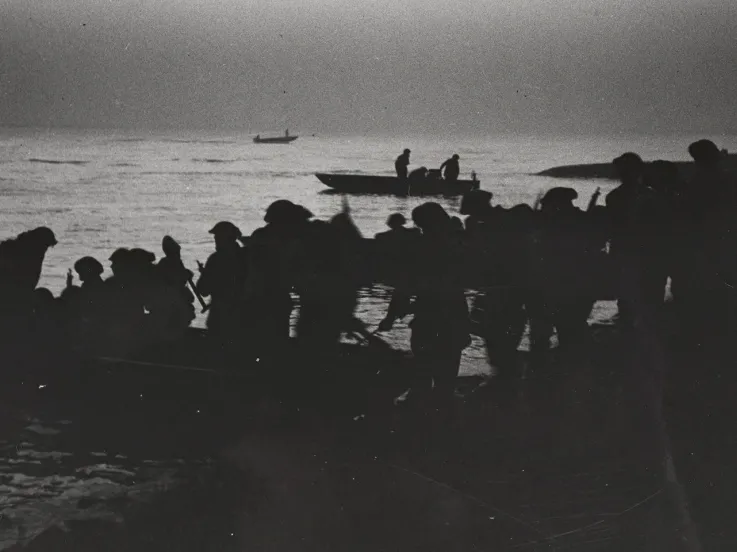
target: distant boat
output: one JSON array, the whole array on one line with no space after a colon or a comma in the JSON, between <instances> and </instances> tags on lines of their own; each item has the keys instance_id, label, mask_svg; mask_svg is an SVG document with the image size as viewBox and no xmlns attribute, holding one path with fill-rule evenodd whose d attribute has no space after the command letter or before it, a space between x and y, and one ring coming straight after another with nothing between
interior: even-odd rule
<instances>
[{"instance_id":1,"label":"distant boat","mask_svg":"<svg viewBox=\"0 0 737 552\"><path fill-rule=\"evenodd\" d=\"M289 135L288 129L283 136L271 137L263 138L259 135L255 136L253 140L254 143L267 144L287 144L292 142L299 137L296 135Z\"/></svg>"},{"instance_id":2,"label":"distant boat","mask_svg":"<svg viewBox=\"0 0 737 552\"><path fill-rule=\"evenodd\" d=\"M440 178L435 170L431 172L429 177L417 179L401 179L395 176L368 175L354 174L316 173L316 177L325 185L342 193L393 195L407 196L434 195L457 196L479 188L480 183L475 177L471 180L461 180L451 181Z\"/></svg>"}]
</instances>

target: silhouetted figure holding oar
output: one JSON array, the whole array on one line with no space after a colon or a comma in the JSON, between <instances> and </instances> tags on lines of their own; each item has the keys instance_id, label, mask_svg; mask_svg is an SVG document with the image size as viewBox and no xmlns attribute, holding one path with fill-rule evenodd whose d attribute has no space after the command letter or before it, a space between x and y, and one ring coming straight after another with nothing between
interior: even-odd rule
<instances>
[{"instance_id":1,"label":"silhouetted figure holding oar","mask_svg":"<svg viewBox=\"0 0 737 552\"><path fill-rule=\"evenodd\" d=\"M406 179L408 175L408 168L410 159L410 155L411 151L409 149L405 149L401 155L396 158L395 163L395 168L397 176L402 179Z\"/></svg>"},{"instance_id":2,"label":"silhouetted figure holding oar","mask_svg":"<svg viewBox=\"0 0 737 552\"><path fill-rule=\"evenodd\" d=\"M460 158L458 154L454 154L453 156L442 163L440 167L441 171L445 170L444 175L444 179L450 181L456 181L460 173L459 162Z\"/></svg>"},{"instance_id":3,"label":"silhouetted figure holding oar","mask_svg":"<svg viewBox=\"0 0 737 552\"><path fill-rule=\"evenodd\" d=\"M211 297L207 328L220 339L233 343L242 340L241 332L243 319L242 306L247 267L242 249L238 242L242 232L233 224L225 220L216 224L209 232L214 236L216 251L208 258L197 283L197 289L203 297Z\"/></svg>"},{"instance_id":4,"label":"silhouetted figure holding oar","mask_svg":"<svg viewBox=\"0 0 737 552\"><path fill-rule=\"evenodd\" d=\"M395 318L406 312L413 312L411 345L417 364L417 369L410 395L410 401L431 393L438 403L446 403L452 398L462 351L470 343L468 311L463 286L463 254L460 241L452 228L450 217L438 203L428 202L414 209L412 213L413 222L423 231L413 255L412 274L408 296L414 296L414 302L387 316L379 328L383 330L390 329Z\"/></svg>"}]
</instances>

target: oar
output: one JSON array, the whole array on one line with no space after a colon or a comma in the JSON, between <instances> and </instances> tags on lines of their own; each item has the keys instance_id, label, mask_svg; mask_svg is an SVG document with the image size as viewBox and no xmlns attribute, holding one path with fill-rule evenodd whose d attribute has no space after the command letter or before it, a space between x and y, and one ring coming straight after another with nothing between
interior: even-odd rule
<instances>
[{"instance_id":1,"label":"oar","mask_svg":"<svg viewBox=\"0 0 737 552\"><path fill-rule=\"evenodd\" d=\"M195 297L196 297L202 308L201 312L204 313L210 308L210 305L205 302L205 301L198 291L193 281L191 276L188 276L187 281ZM173 240L180 249L181 251L181 247L176 240ZM198 266L202 267L201 265L198 261Z\"/></svg>"}]
</instances>

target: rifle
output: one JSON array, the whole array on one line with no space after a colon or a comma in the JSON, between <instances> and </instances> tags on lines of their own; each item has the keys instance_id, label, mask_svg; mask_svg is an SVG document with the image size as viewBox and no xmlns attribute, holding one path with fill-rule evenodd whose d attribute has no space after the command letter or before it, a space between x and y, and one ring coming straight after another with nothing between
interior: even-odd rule
<instances>
[{"instance_id":1,"label":"rifle","mask_svg":"<svg viewBox=\"0 0 737 552\"><path fill-rule=\"evenodd\" d=\"M188 276L187 281L194 295L200 304L202 308L201 312L204 313L210 308L210 305L205 302L205 301L198 291L192 279L192 276ZM198 267L201 272L203 267L199 261L197 261ZM182 249L181 248L176 240L173 241Z\"/></svg>"},{"instance_id":2,"label":"rifle","mask_svg":"<svg viewBox=\"0 0 737 552\"><path fill-rule=\"evenodd\" d=\"M596 204L601 194L601 190L600 187L597 187L590 200L587 208L587 212L591 212L596 205Z\"/></svg>"}]
</instances>

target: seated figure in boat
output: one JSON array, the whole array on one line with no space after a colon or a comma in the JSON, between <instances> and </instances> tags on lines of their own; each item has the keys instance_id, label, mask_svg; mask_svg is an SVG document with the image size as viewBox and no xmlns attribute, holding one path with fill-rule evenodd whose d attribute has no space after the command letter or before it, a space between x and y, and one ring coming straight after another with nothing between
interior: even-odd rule
<instances>
[{"instance_id":1,"label":"seated figure in boat","mask_svg":"<svg viewBox=\"0 0 737 552\"><path fill-rule=\"evenodd\" d=\"M441 172L444 168L444 179L450 181L454 181L458 180L459 172L460 174L459 163L459 159L460 159L458 154L454 154L453 156L442 163L440 167Z\"/></svg>"},{"instance_id":2,"label":"seated figure in boat","mask_svg":"<svg viewBox=\"0 0 737 552\"><path fill-rule=\"evenodd\" d=\"M15 239L7 240L0 244L0 289L7 299L3 309L6 316L12 326L14 316L24 316L30 313L33 291L37 286L40 278L43 262L48 249L58 244L53 232L48 227L41 227L19 234Z\"/></svg>"},{"instance_id":3,"label":"seated figure in boat","mask_svg":"<svg viewBox=\"0 0 737 552\"><path fill-rule=\"evenodd\" d=\"M157 340L159 336L152 334L151 330L155 328L154 320L150 314L156 310L156 297L162 286L158 283L153 263L156 257L153 253L139 248L129 249L119 248L110 257L113 276L105 280L105 316L107 337L111 345L118 349L119 355L141 347L148 342Z\"/></svg>"},{"instance_id":4,"label":"seated figure in boat","mask_svg":"<svg viewBox=\"0 0 737 552\"><path fill-rule=\"evenodd\" d=\"M417 168L413 170L409 173L408 178L411 181L421 181L426 179L428 174L428 169L423 166Z\"/></svg>"},{"instance_id":5,"label":"seated figure in boat","mask_svg":"<svg viewBox=\"0 0 737 552\"><path fill-rule=\"evenodd\" d=\"M74 268L82 285L76 287L73 283L73 277L71 269L67 276L66 287L63 291L60 298L65 310L72 338L77 342L92 339L92 335L99 329L105 309L105 285L101 276L104 270L103 265L93 257L87 256L75 261Z\"/></svg>"},{"instance_id":6,"label":"seated figure in boat","mask_svg":"<svg viewBox=\"0 0 737 552\"><path fill-rule=\"evenodd\" d=\"M165 256L156 264L156 271L162 285L162 289L155 299L156 305L151 312L160 320L160 330L170 337L176 337L184 331L195 317L193 302L195 297L187 287L193 276L193 272L185 268L181 258L181 247L171 236L165 236L162 241L162 249Z\"/></svg>"}]
</instances>

